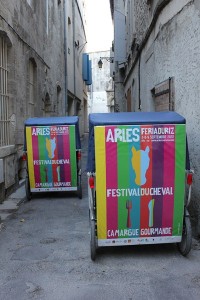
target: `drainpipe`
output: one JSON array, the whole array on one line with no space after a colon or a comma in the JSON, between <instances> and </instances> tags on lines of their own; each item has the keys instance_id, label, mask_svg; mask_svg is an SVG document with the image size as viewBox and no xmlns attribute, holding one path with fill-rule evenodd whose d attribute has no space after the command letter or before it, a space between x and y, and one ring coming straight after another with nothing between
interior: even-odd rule
<instances>
[{"instance_id":1,"label":"drainpipe","mask_svg":"<svg viewBox=\"0 0 200 300\"><path fill-rule=\"evenodd\" d=\"M138 104L138 110L140 111L142 110L141 105L141 55L139 56L138 69L138 87L139 85L138 92L139 96L137 97L139 97L138 102L139 106Z\"/></svg>"},{"instance_id":2,"label":"drainpipe","mask_svg":"<svg viewBox=\"0 0 200 300\"><path fill-rule=\"evenodd\" d=\"M48 0L46 0L46 16L47 14L46 23L46 32L48 36L49 26L49 5Z\"/></svg>"},{"instance_id":3,"label":"drainpipe","mask_svg":"<svg viewBox=\"0 0 200 300\"><path fill-rule=\"evenodd\" d=\"M173 78L169 77L169 111L173 110L172 109L171 96L171 79Z\"/></svg>"},{"instance_id":4,"label":"drainpipe","mask_svg":"<svg viewBox=\"0 0 200 300\"><path fill-rule=\"evenodd\" d=\"M64 75L65 77L64 82L65 86L64 93L64 115L68 115L68 82L67 65L67 56L68 52L67 39L67 23L68 25L67 18L67 0L64 0Z\"/></svg>"},{"instance_id":5,"label":"drainpipe","mask_svg":"<svg viewBox=\"0 0 200 300\"><path fill-rule=\"evenodd\" d=\"M74 115L78 114L77 109L77 104L75 100L76 100L76 79L75 72L76 72L75 65L75 53L76 55L75 50L75 0L72 0L72 4L73 20L73 59L74 57L73 67L74 71L73 69L74 77L73 75L74 79L73 77L74 83L74 101L73 105L74 109Z\"/></svg>"}]
</instances>

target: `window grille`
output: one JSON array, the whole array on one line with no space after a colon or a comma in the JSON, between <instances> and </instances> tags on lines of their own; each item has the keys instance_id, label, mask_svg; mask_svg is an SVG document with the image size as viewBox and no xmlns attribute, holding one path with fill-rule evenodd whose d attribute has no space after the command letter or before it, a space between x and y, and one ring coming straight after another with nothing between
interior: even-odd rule
<instances>
[{"instance_id":1,"label":"window grille","mask_svg":"<svg viewBox=\"0 0 200 300\"><path fill-rule=\"evenodd\" d=\"M8 83L8 77L7 60L8 58L7 51L8 53L7 44L4 38L5 37L0 37L0 147L9 145L10 143L10 130L9 109L9 99L7 87Z\"/></svg>"}]
</instances>

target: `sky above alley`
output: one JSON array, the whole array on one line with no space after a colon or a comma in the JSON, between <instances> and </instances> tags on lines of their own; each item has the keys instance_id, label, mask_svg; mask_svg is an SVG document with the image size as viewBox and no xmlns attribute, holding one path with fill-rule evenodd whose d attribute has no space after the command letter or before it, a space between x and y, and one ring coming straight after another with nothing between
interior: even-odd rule
<instances>
[{"instance_id":1,"label":"sky above alley","mask_svg":"<svg viewBox=\"0 0 200 300\"><path fill-rule=\"evenodd\" d=\"M86 0L86 17L87 25L86 29L87 33L87 52L94 52L110 50L112 44L113 36L113 28L111 16L109 0Z\"/></svg>"}]
</instances>

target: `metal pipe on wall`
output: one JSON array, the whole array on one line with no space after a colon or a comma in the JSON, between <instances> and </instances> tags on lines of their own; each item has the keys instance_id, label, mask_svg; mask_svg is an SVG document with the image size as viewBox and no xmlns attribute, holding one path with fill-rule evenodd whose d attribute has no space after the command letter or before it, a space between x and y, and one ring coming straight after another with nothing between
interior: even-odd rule
<instances>
[{"instance_id":1,"label":"metal pipe on wall","mask_svg":"<svg viewBox=\"0 0 200 300\"><path fill-rule=\"evenodd\" d=\"M68 54L67 48L68 50L67 41L67 0L64 0L64 71L65 81L64 98L64 114L67 115L68 115L68 85L67 62L67 52Z\"/></svg>"},{"instance_id":2,"label":"metal pipe on wall","mask_svg":"<svg viewBox=\"0 0 200 300\"><path fill-rule=\"evenodd\" d=\"M75 115L79 113L77 112L76 97L76 73L75 60L76 62L75 55L76 55L75 50L75 0L72 0L72 4L73 20L73 73L74 77L73 75L74 83L74 100L73 107L74 113Z\"/></svg>"}]
</instances>

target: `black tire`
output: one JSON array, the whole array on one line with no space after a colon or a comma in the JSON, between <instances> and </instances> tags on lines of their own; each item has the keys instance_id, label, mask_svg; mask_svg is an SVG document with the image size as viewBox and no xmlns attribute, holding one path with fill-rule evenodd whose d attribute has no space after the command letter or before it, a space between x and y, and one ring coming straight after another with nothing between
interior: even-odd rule
<instances>
[{"instance_id":1,"label":"black tire","mask_svg":"<svg viewBox=\"0 0 200 300\"><path fill-rule=\"evenodd\" d=\"M96 227L95 220L90 220L90 242L91 258L94 262L96 258L96 252L97 248L96 243L97 242L96 239Z\"/></svg>"},{"instance_id":2,"label":"black tire","mask_svg":"<svg viewBox=\"0 0 200 300\"><path fill-rule=\"evenodd\" d=\"M78 184L77 188L77 192L79 199L82 199L82 188L81 179L81 175L78 175L77 180L77 184Z\"/></svg>"},{"instance_id":3,"label":"black tire","mask_svg":"<svg viewBox=\"0 0 200 300\"><path fill-rule=\"evenodd\" d=\"M31 194L30 188L29 177L26 177L25 184L26 197L28 201L30 201L32 197L32 192Z\"/></svg>"},{"instance_id":4,"label":"black tire","mask_svg":"<svg viewBox=\"0 0 200 300\"><path fill-rule=\"evenodd\" d=\"M181 242L177 244L180 252L183 256L188 256L186 255L190 252L192 245L192 231L190 219L189 214L185 216L184 215L183 225L182 240Z\"/></svg>"}]
</instances>

